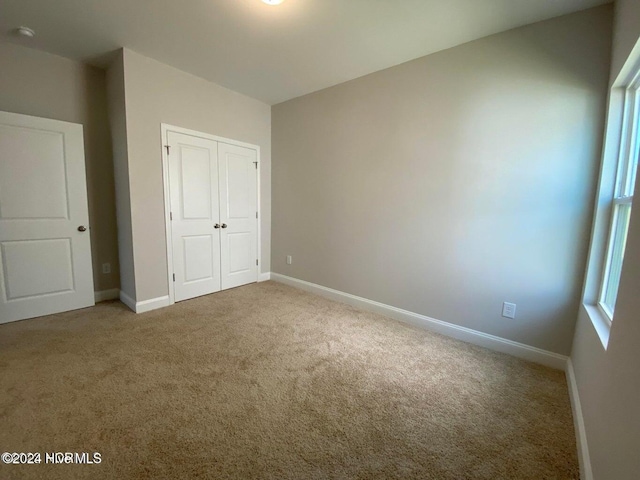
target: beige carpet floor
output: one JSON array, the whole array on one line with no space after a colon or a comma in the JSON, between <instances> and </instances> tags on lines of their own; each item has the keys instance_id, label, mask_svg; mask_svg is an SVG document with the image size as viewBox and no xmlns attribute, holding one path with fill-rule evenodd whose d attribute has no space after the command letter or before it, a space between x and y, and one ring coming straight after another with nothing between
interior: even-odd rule
<instances>
[{"instance_id":1,"label":"beige carpet floor","mask_svg":"<svg viewBox=\"0 0 640 480\"><path fill-rule=\"evenodd\" d=\"M223 479L577 479L578 473L575 439L564 373L441 336L346 306L271 281L186 301L164 309L137 315L118 302L105 302L93 308L0 326L0 452L100 452L103 462L92 465L0 465L0 478L95 479L200 478Z\"/></svg>"}]
</instances>

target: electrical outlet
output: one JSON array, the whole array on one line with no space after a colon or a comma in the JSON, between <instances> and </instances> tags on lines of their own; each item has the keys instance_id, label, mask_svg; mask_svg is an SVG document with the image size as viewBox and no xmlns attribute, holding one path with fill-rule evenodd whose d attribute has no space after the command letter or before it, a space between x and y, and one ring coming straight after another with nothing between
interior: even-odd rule
<instances>
[{"instance_id":1,"label":"electrical outlet","mask_svg":"<svg viewBox=\"0 0 640 480\"><path fill-rule=\"evenodd\" d=\"M106 263L102 264L102 272L103 274L107 274L111 273L111 267L110 263Z\"/></svg>"},{"instance_id":2,"label":"electrical outlet","mask_svg":"<svg viewBox=\"0 0 640 480\"><path fill-rule=\"evenodd\" d=\"M292 257L291 255L287 255L286 260L287 265L291 265L292 263Z\"/></svg>"},{"instance_id":3,"label":"electrical outlet","mask_svg":"<svg viewBox=\"0 0 640 480\"><path fill-rule=\"evenodd\" d=\"M506 318L515 319L516 311L516 304L507 302L503 302L502 316Z\"/></svg>"}]
</instances>

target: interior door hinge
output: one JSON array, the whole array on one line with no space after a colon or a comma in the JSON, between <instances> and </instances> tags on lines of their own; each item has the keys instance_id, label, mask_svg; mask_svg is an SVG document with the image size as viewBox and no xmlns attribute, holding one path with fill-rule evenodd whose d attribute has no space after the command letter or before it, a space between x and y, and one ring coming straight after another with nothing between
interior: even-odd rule
<instances>
[{"instance_id":1,"label":"interior door hinge","mask_svg":"<svg viewBox=\"0 0 640 480\"><path fill-rule=\"evenodd\" d=\"M170 213L170 220L172 221L173 220L172 213L171 211Z\"/></svg>"},{"instance_id":2,"label":"interior door hinge","mask_svg":"<svg viewBox=\"0 0 640 480\"><path fill-rule=\"evenodd\" d=\"M253 162L255 166L256 170L258 167L258 162L256 161L254 162Z\"/></svg>"},{"instance_id":3,"label":"interior door hinge","mask_svg":"<svg viewBox=\"0 0 640 480\"><path fill-rule=\"evenodd\" d=\"M258 265L258 259L256 259L256 265Z\"/></svg>"},{"instance_id":4,"label":"interior door hinge","mask_svg":"<svg viewBox=\"0 0 640 480\"><path fill-rule=\"evenodd\" d=\"M258 217L258 212L256 212L256 220Z\"/></svg>"},{"instance_id":5,"label":"interior door hinge","mask_svg":"<svg viewBox=\"0 0 640 480\"><path fill-rule=\"evenodd\" d=\"M175 274L173 274L173 280L175 283Z\"/></svg>"},{"instance_id":6,"label":"interior door hinge","mask_svg":"<svg viewBox=\"0 0 640 480\"><path fill-rule=\"evenodd\" d=\"M167 151L167 155L171 154L170 153L170 145L165 145L165 147Z\"/></svg>"}]
</instances>

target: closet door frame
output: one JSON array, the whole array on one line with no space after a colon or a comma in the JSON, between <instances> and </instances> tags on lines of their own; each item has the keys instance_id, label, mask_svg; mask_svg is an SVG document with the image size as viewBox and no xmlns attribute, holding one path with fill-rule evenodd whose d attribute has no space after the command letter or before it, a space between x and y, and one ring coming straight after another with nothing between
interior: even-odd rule
<instances>
[{"instance_id":1,"label":"closet door frame","mask_svg":"<svg viewBox=\"0 0 640 480\"><path fill-rule=\"evenodd\" d=\"M258 267L256 277L256 282L260 281L260 270L262 265L261 246L261 221L262 216L261 207L261 167L260 148L259 146L235 140L168 124L162 123L161 128L163 181L165 220L165 230L167 257L167 278L169 289L169 304L175 304L175 296L173 282L174 269L171 221L171 200L169 186L169 162L167 149L168 143L168 133L173 132L202 138L214 141L251 149L256 151L257 167L256 176L257 184L257 208L258 214L256 243L257 247Z\"/></svg>"}]
</instances>

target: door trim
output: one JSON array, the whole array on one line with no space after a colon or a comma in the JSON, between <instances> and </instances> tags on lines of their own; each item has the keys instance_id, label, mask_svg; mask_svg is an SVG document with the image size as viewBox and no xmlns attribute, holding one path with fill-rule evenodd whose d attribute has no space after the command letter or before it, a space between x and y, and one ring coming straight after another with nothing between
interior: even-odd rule
<instances>
[{"instance_id":1,"label":"door trim","mask_svg":"<svg viewBox=\"0 0 640 480\"><path fill-rule=\"evenodd\" d=\"M173 132L206 139L218 142L251 149L256 151L257 167L257 190L256 188L258 217L257 228L257 248L258 266L256 278L257 283L260 279L262 262L261 247L261 221L262 217L261 206L261 169L260 146L235 140L164 123L161 123L161 141L163 184L165 223L165 230L167 257L167 277L169 294L168 297L169 301L168 305L175 304L175 297L173 285L173 256L172 235L170 213L171 212L169 182L169 167L167 151L165 147L168 143L168 133Z\"/></svg>"}]
</instances>

